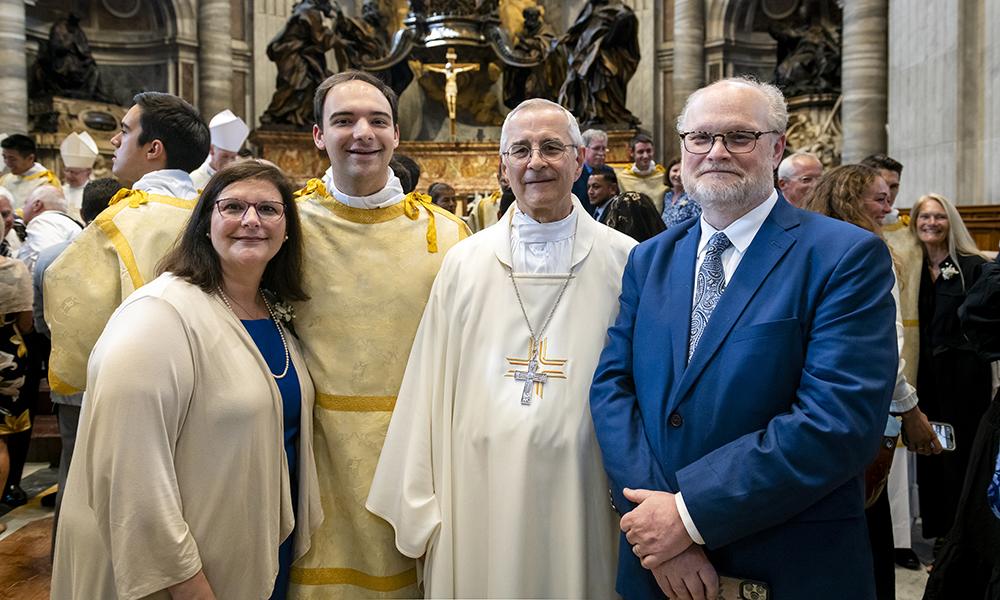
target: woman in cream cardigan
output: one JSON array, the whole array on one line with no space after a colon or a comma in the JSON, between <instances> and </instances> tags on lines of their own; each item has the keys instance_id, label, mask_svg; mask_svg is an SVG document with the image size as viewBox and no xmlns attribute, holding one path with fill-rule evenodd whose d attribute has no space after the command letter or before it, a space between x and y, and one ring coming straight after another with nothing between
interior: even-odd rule
<instances>
[{"instance_id":1,"label":"woman in cream cardigan","mask_svg":"<svg viewBox=\"0 0 1000 600\"><path fill-rule=\"evenodd\" d=\"M279 301L305 299L301 277L301 231L290 185L275 167L248 160L218 172L206 186L175 249L161 262L161 275L129 296L112 317L91 355L76 454L71 467L57 533L51 598L240 598L284 598L291 561L307 551L311 532L322 519L312 449L311 417L314 392L297 343L283 319L291 316Z\"/></svg>"}]
</instances>

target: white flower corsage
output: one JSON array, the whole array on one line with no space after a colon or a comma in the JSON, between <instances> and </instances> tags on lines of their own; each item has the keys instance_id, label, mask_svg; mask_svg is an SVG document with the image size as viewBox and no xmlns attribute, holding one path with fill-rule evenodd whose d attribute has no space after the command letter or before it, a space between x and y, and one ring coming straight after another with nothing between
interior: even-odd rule
<instances>
[{"instance_id":1,"label":"white flower corsage","mask_svg":"<svg viewBox=\"0 0 1000 600\"><path fill-rule=\"evenodd\" d=\"M950 263L941 268L941 275L944 280L948 280L952 277L959 274L959 270L953 265Z\"/></svg>"},{"instance_id":2,"label":"white flower corsage","mask_svg":"<svg viewBox=\"0 0 1000 600\"><path fill-rule=\"evenodd\" d=\"M276 317L284 323L284 324L289 325L295 317L295 312L293 307L289 304L285 302L275 302L273 305L273 309Z\"/></svg>"}]
</instances>

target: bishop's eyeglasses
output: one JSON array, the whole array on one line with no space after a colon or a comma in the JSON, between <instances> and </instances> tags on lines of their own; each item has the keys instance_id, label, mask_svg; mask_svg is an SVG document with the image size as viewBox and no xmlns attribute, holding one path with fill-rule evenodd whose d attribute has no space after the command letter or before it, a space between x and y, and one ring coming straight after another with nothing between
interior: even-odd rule
<instances>
[{"instance_id":1,"label":"bishop's eyeglasses","mask_svg":"<svg viewBox=\"0 0 1000 600\"><path fill-rule=\"evenodd\" d=\"M215 202L216 207L223 218L230 220L242 220L252 206L257 214L258 220L271 222L280 220L283 216L285 211L285 205L279 202L265 201L256 203L252 203L237 199L220 199Z\"/></svg>"},{"instance_id":2,"label":"bishop's eyeglasses","mask_svg":"<svg viewBox=\"0 0 1000 600\"><path fill-rule=\"evenodd\" d=\"M575 148L575 145L567 145L557 140L547 140L537 147L533 147L522 144L513 144L502 154L511 160L520 163L529 161L533 153L537 151L540 158L547 162L552 162L558 160L563 157L566 151L570 148Z\"/></svg>"},{"instance_id":3,"label":"bishop's eyeglasses","mask_svg":"<svg viewBox=\"0 0 1000 600\"><path fill-rule=\"evenodd\" d=\"M763 131L754 131L737 130L721 133L712 133L700 131L683 132L679 133L685 150L692 154L709 154L717 139L721 139L726 150L732 154L739 154L750 153L755 149L758 140L762 135L779 132L775 130Z\"/></svg>"}]
</instances>

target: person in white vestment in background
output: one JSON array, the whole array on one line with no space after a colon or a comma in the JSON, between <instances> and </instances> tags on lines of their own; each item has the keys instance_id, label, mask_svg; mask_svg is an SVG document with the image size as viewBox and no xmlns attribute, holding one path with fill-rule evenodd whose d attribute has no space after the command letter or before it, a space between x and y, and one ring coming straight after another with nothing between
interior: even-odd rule
<instances>
[{"instance_id":1,"label":"person in white vestment in background","mask_svg":"<svg viewBox=\"0 0 1000 600\"><path fill-rule=\"evenodd\" d=\"M204 188L209 180L215 173L238 159L238 154L249 134L249 128L245 122L230 110L226 109L214 116L209 123L211 142L209 153L204 162L190 174L195 187L200 190Z\"/></svg>"},{"instance_id":2,"label":"person in white vestment in background","mask_svg":"<svg viewBox=\"0 0 1000 600\"><path fill-rule=\"evenodd\" d=\"M26 226L26 238L16 257L25 262L29 270L33 272L35 263L41 251L52 246L75 238L83 230L83 225L67 214L66 200L61 189L50 185L43 185L33 190L29 195L23 209Z\"/></svg>"},{"instance_id":3,"label":"person in white vestment in background","mask_svg":"<svg viewBox=\"0 0 1000 600\"><path fill-rule=\"evenodd\" d=\"M66 212L76 220L81 220L81 209L84 189L86 185L92 178L93 166L100 153L96 143L87 132L78 133L74 132L68 135L60 145L60 153L63 165L62 174L63 192L66 199L67 208Z\"/></svg>"},{"instance_id":4,"label":"person in white vestment in background","mask_svg":"<svg viewBox=\"0 0 1000 600\"><path fill-rule=\"evenodd\" d=\"M607 498L608 488L588 406L588 390L607 331L617 315L621 277L633 240L594 221L571 191L583 165L583 142L575 118L560 105L531 98L509 113L501 131L502 167L517 200L497 224L458 244L445 258L418 329L366 507L394 526L398 550L409 557L422 557L425 597L613 597L617 551L616 516Z\"/></svg>"}]
</instances>

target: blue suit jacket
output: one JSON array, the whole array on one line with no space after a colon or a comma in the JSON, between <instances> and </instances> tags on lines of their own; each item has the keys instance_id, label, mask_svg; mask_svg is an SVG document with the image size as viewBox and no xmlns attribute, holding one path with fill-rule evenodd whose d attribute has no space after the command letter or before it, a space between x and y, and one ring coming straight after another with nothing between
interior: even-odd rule
<instances>
[{"instance_id":1,"label":"blue suit jacket","mask_svg":"<svg viewBox=\"0 0 1000 600\"><path fill-rule=\"evenodd\" d=\"M720 574L767 581L777 599L874 598L873 575L864 518L862 472L875 454L888 411L897 365L891 262L885 243L862 229L778 202L753 240L726 289L689 364L686 359L700 221L694 218L634 248L624 272L619 314L601 358L591 390L591 408L616 506L624 513L635 507L622 496L623 487L682 492L691 517L705 540L709 557ZM622 536L617 590L627 599L663 597L649 571L643 569Z\"/></svg>"}]
</instances>

